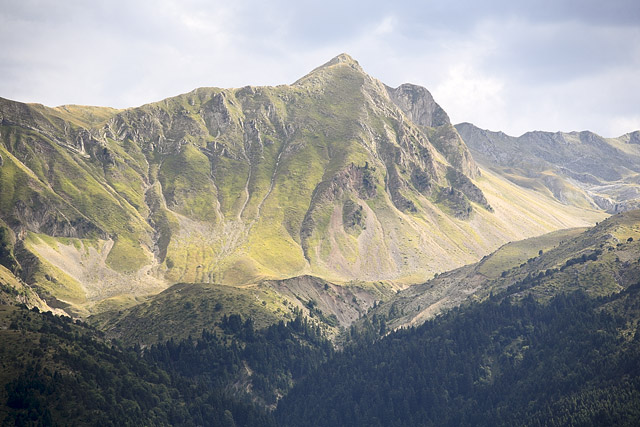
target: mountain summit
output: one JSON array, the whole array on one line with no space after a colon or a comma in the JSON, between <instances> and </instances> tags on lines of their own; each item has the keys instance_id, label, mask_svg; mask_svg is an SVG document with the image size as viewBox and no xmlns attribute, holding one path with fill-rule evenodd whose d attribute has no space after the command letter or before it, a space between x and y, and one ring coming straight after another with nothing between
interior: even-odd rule
<instances>
[{"instance_id":1,"label":"mountain summit","mask_svg":"<svg viewBox=\"0 0 640 427\"><path fill-rule=\"evenodd\" d=\"M543 194L525 190L487 171L481 171L445 113L425 88L405 84L393 90L365 73L355 60L343 53L289 86L228 89L206 88L127 110L71 106L52 108L0 99L0 225L4 233L1 263L41 291L50 303L79 314L99 311L163 289L177 281L241 285L308 274L343 283L355 281L413 283L473 261L507 241L571 226L585 225L603 217L601 213L562 205Z\"/></svg>"},{"instance_id":2,"label":"mountain summit","mask_svg":"<svg viewBox=\"0 0 640 427\"><path fill-rule=\"evenodd\" d=\"M356 60L346 53L341 53L320 67L318 68L323 68L330 67L335 65L342 64L347 65L362 72L364 72Z\"/></svg>"}]
</instances>

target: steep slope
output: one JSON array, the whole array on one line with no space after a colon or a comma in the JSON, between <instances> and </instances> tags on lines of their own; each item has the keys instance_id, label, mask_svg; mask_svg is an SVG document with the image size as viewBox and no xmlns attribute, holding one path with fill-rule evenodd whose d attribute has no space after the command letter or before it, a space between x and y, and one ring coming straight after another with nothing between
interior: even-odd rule
<instances>
[{"instance_id":1,"label":"steep slope","mask_svg":"<svg viewBox=\"0 0 640 427\"><path fill-rule=\"evenodd\" d=\"M589 225L605 216L596 209L563 205L547 195L518 186L489 171L481 172L445 113L425 89L408 84L392 90L366 74L354 59L342 54L289 86L230 89L203 88L166 100L126 110L72 106L53 108L0 100L0 216L14 246L13 252L22 280L36 287L49 304L80 316L119 305L124 308L177 282L242 285L309 274L337 283L362 281L411 284L477 259L504 243L562 228Z\"/></svg>"},{"instance_id":2,"label":"steep slope","mask_svg":"<svg viewBox=\"0 0 640 427\"><path fill-rule=\"evenodd\" d=\"M413 286L374 308L360 324L376 319L374 323L378 323L383 319L388 330L411 325L418 325L450 309L474 301L484 300L492 293L497 293L508 288L516 290L521 288L539 300L546 300L559 293L581 290L591 296L605 296L619 291L637 283L640 273L640 209L612 216L591 229L576 229L559 231L548 235L507 244L478 262L443 274L423 284Z\"/></svg>"},{"instance_id":3,"label":"steep slope","mask_svg":"<svg viewBox=\"0 0 640 427\"><path fill-rule=\"evenodd\" d=\"M474 158L484 167L491 169L520 186L548 193L564 204L586 207L597 207L611 213L640 208L640 130L617 138L603 138L591 132L552 133L548 132L528 132L517 138L505 134L480 129L469 123L457 124L456 128L473 154Z\"/></svg>"}]
</instances>

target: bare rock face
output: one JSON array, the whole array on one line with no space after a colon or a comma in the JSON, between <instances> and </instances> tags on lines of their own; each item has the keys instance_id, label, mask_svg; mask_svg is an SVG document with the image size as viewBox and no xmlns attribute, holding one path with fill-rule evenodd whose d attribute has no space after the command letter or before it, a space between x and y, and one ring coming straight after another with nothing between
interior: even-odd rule
<instances>
[{"instance_id":1,"label":"bare rock face","mask_svg":"<svg viewBox=\"0 0 640 427\"><path fill-rule=\"evenodd\" d=\"M102 238L108 237L106 233L89 220L82 217L68 218L55 206L47 205L38 195L34 195L33 198L26 203L23 201L18 201L14 206L12 218L18 224L20 224L19 228L56 237L64 237L81 238L93 236L98 236Z\"/></svg>"},{"instance_id":2,"label":"bare rock face","mask_svg":"<svg viewBox=\"0 0 640 427\"><path fill-rule=\"evenodd\" d=\"M308 308L311 304L319 312L329 316L334 316L338 324L343 327L347 327L375 303L375 297L365 289L354 287L338 286L334 284L312 276L302 276L283 280L266 281L262 284L299 303L300 308Z\"/></svg>"},{"instance_id":3,"label":"bare rock face","mask_svg":"<svg viewBox=\"0 0 640 427\"><path fill-rule=\"evenodd\" d=\"M405 115L411 122L420 127L428 134L429 141L447 160L453 166L470 177L475 179L479 174L479 170L464 142L456 130L451 124L447 113L437 104L429 91L423 87L411 84L404 84L395 89L385 86L387 93L392 101Z\"/></svg>"},{"instance_id":4,"label":"bare rock face","mask_svg":"<svg viewBox=\"0 0 640 427\"><path fill-rule=\"evenodd\" d=\"M416 124L420 126L431 127L436 127L450 124L450 120L446 112L437 104L428 90L423 87L407 83L395 88L386 87L389 96L394 103Z\"/></svg>"}]
</instances>

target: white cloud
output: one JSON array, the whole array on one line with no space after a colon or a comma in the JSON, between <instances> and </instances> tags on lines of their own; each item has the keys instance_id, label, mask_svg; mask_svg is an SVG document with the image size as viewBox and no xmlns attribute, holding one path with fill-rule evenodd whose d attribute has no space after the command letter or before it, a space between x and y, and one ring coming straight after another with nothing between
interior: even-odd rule
<instances>
[{"instance_id":1,"label":"white cloud","mask_svg":"<svg viewBox=\"0 0 640 427\"><path fill-rule=\"evenodd\" d=\"M472 116L477 123L495 122L504 120L505 116L504 112L505 106L503 90L504 83L494 78L478 74L474 66L464 63L459 63L451 66L445 79L440 82L433 90L434 97L445 106L453 122L465 121Z\"/></svg>"},{"instance_id":2,"label":"white cloud","mask_svg":"<svg viewBox=\"0 0 640 427\"><path fill-rule=\"evenodd\" d=\"M387 16L374 28L373 34L377 36L385 35L389 34L393 32L397 24L397 18L394 16Z\"/></svg>"},{"instance_id":3,"label":"white cloud","mask_svg":"<svg viewBox=\"0 0 640 427\"><path fill-rule=\"evenodd\" d=\"M0 0L0 44L0 96L51 105L75 103L128 107L183 93L199 86L236 87L246 85L272 85L290 83L340 52L347 52L356 58L367 72L393 87L408 81L426 86L455 121L469 121L479 126L516 134L533 129L553 130L590 129L608 136L640 128L637 119L637 100L640 90L637 72L640 67L640 29L633 3L616 1L616 9L591 1L578 12L562 1L547 2L542 8L501 1L459 3L455 9L443 3L409 1L400 5L375 0L365 3L328 0L324 2L254 1L183 0L87 2L79 0L63 0L56 2Z\"/></svg>"}]
</instances>

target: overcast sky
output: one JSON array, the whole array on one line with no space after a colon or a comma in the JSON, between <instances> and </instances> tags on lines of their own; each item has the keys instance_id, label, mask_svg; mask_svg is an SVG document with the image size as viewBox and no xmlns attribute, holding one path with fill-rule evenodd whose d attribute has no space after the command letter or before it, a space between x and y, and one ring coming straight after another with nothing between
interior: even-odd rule
<instances>
[{"instance_id":1,"label":"overcast sky","mask_svg":"<svg viewBox=\"0 0 640 427\"><path fill-rule=\"evenodd\" d=\"M640 128L640 4L639 0L468 1L336 1L152 0L146 1L124 0L0 0L0 97L52 106L63 104L103 105L121 108L137 106L205 86L230 87L288 84L344 51L354 57L369 74L394 87L407 81L427 87L455 123L469 121L480 127L518 135L530 130L567 131L588 129L605 136L617 136Z\"/></svg>"}]
</instances>

